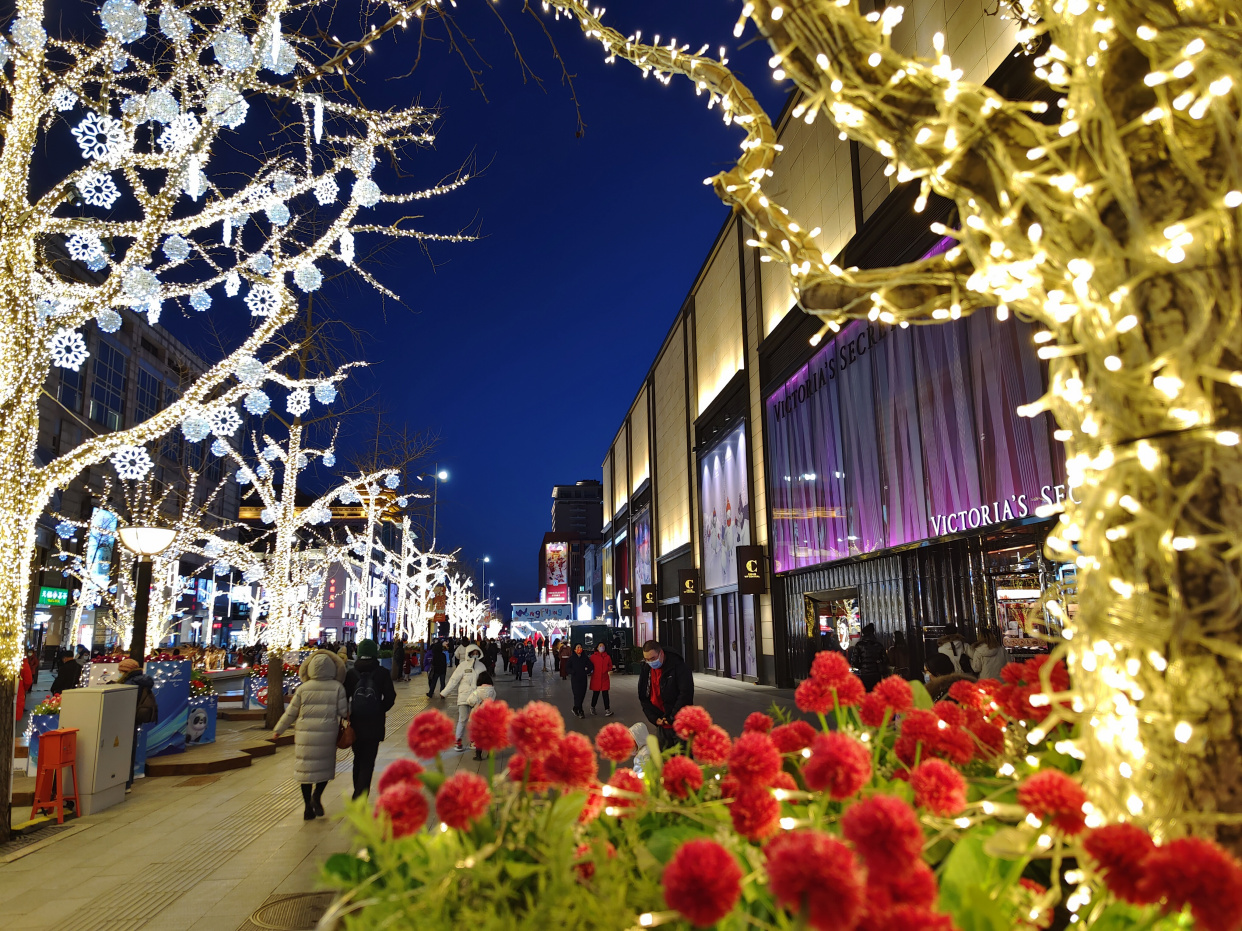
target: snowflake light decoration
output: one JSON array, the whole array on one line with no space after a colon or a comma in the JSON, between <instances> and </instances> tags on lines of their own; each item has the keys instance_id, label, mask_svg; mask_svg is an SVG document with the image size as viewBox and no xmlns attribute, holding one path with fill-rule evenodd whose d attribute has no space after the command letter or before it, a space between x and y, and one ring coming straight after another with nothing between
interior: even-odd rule
<instances>
[{"instance_id":1,"label":"snowflake light decoration","mask_svg":"<svg viewBox=\"0 0 1242 931\"><path fill-rule=\"evenodd\" d=\"M241 424L241 416L233 407L227 406L211 411L208 415L212 433L218 437L230 437L234 435Z\"/></svg>"},{"instance_id":2,"label":"snowflake light decoration","mask_svg":"<svg viewBox=\"0 0 1242 931\"><path fill-rule=\"evenodd\" d=\"M304 388L298 388L291 392L288 397L286 406L288 413L295 417L298 417L305 413L310 407L310 395L308 390Z\"/></svg>"},{"instance_id":3,"label":"snowflake light decoration","mask_svg":"<svg viewBox=\"0 0 1242 931\"><path fill-rule=\"evenodd\" d=\"M100 17L105 30L109 36L122 43L127 43L135 41L143 36L147 27L147 18L140 6L130 0L107 0L100 9Z\"/></svg>"},{"instance_id":4,"label":"snowflake light decoration","mask_svg":"<svg viewBox=\"0 0 1242 931\"><path fill-rule=\"evenodd\" d=\"M184 420L181 426L183 434L189 442L196 443L206 438L211 432L211 423L204 417L199 414L192 414Z\"/></svg>"},{"instance_id":5,"label":"snowflake light decoration","mask_svg":"<svg viewBox=\"0 0 1242 931\"><path fill-rule=\"evenodd\" d=\"M163 250L165 254L171 262L178 263L185 261L189 257L191 249L189 240L179 234L174 234L166 239L163 245Z\"/></svg>"},{"instance_id":6,"label":"snowflake light decoration","mask_svg":"<svg viewBox=\"0 0 1242 931\"><path fill-rule=\"evenodd\" d=\"M83 158L90 159L105 160L121 155L125 146L125 135L121 122L106 116L99 116L93 111L89 111L83 119L72 131L78 142Z\"/></svg>"},{"instance_id":7,"label":"snowflake light decoration","mask_svg":"<svg viewBox=\"0 0 1242 931\"><path fill-rule=\"evenodd\" d=\"M104 259L105 255L101 240L97 236L90 233L75 233L68 238L66 245L70 256L77 261L86 263L97 257Z\"/></svg>"},{"instance_id":8,"label":"snowflake light decoration","mask_svg":"<svg viewBox=\"0 0 1242 931\"><path fill-rule=\"evenodd\" d=\"M385 484L388 489L395 490L399 485L400 481L398 476L394 474L390 474L385 479Z\"/></svg>"},{"instance_id":9,"label":"snowflake light decoration","mask_svg":"<svg viewBox=\"0 0 1242 931\"><path fill-rule=\"evenodd\" d=\"M246 296L245 302L250 309L252 316L266 317L279 309L280 303L280 295L276 289L268 285L253 285Z\"/></svg>"},{"instance_id":10,"label":"snowflake light decoration","mask_svg":"<svg viewBox=\"0 0 1242 931\"><path fill-rule=\"evenodd\" d=\"M329 175L325 175L316 184L314 188L314 194L319 204L325 206L334 203L339 194L339 186L333 176Z\"/></svg>"},{"instance_id":11,"label":"snowflake light decoration","mask_svg":"<svg viewBox=\"0 0 1242 931\"><path fill-rule=\"evenodd\" d=\"M212 305L212 299L208 292L201 289L197 289L190 295L190 304L196 311L203 312L208 310Z\"/></svg>"},{"instance_id":12,"label":"snowflake light decoration","mask_svg":"<svg viewBox=\"0 0 1242 931\"><path fill-rule=\"evenodd\" d=\"M312 292L318 290L322 283L322 274L312 261L297 267L294 272L294 281L303 292Z\"/></svg>"},{"instance_id":13,"label":"snowflake light decoration","mask_svg":"<svg viewBox=\"0 0 1242 931\"><path fill-rule=\"evenodd\" d=\"M78 528L72 523L66 520L62 520L55 526L55 531L58 537L62 539L71 539L75 534Z\"/></svg>"},{"instance_id":14,"label":"snowflake light decoration","mask_svg":"<svg viewBox=\"0 0 1242 931\"><path fill-rule=\"evenodd\" d=\"M243 405L250 414L259 416L265 413L270 409L271 403L269 396L258 388L247 393Z\"/></svg>"},{"instance_id":15,"label":"snowflake light decoration","mask_svg":"<svg viewBox=\"0 0 1242 931\"><path fill-rule=\"evenodd\" d=\"M161 148L166 152L180 152L185 149L191 144L201 128L197 117L192 113L184 113L176 116L164 129L159 135L158 142Z\"/></svg>"},{"instance_id":16,"label":"snowflake light decoration","mask_svg":"<svg viewBox=\"0 0 1242 931\"><path fill-rule=\"evenodd\" d=\"M53 364L58 367L79 371L82 364L89 355L84 338L75 330L63 327L58 330L49 343L49 351Z\"/></svg>"},{"instance_id":17,"label":"snowflake light decoration","mask_svg":"<svg viewBox=\"0 0 1242 931\"><path fill-rule=\"evenodd\" d=\"M316 385L314 391L315 398L320 404L328 405L333 404L339 394L335 386L329 382L325 382Z\"/></svg>"},{"instance_id":18,"label":"snowflake light decoration","mask_svg":"<svg viewBox=\"0 0 1242 931\"><path fill-rule=\"evenodd\" d=\"M216 39L213 46L217 61L228 71L241 72L247 70L254 60L254 53L249 40L243 34L231 29L223 32Z\"/></svg>"},{"instance_id":19,"label":"snowflake light decoration","mask_svg":"<svg viewBox=\"0 0 1242 931\"><path fill-rule=\"evenodd\" d=\"M98 313L95 318L97 326L105 333L116 333L121 327L122 323L122 319L119 313L110 308L103 308Z\"/></svg>"},{"instance_id":20,"label":"snowflake light decoration","mask_svg":"<svg viewBox=\"0 0 1242 931\"><path fill-rule=\"evenodd\" d=\"M92 206L109 209L121 195L110 175L104 173L91 171L83 175L77 185L78 191L84 202Z\"/></svg>"},{"instance_id":21,"label":"snowflake light decoration","mask_svg":"<svg viewBox=\"0 0 1242 931\"><path fill-rule=\"evenodd\" d=\"M374 207L380 201L381 193L377 184L371 178L362 178L355 182L352 193L353 199L362 206L368 208Z\"/></svg>"},{"instance_id":22,"label":"snowflake light decoration","mask_svg":"<svg viewBox=\"0 0 1242 931\"><path fill-rule=\"evenodd\" d=\"M126 480L140 480L151 470L153 463L145 448L138 446L123 446L112 455L110 460L119 478Z\"/></svg>"},{"instance_id":23,"label":"snowflake light decoration","mask_svg":"<svg viewBox=\"0 0 1242 931\"><path fill-rule=\"evenodd\" d=\"M51 97L51 103L57 110L62 112L72 110L77 104L78 98L68 87L58 87Z\"/></svg>"}]
</instances>

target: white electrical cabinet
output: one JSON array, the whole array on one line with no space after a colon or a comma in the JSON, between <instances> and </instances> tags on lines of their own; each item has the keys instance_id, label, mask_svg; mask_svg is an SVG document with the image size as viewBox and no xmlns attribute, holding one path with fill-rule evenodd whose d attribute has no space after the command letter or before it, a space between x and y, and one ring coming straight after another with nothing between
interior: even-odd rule
<instances>
[{"instance_id":1,"label":"white electrical cabinet","mask_svg":"<svg viewBox=\"0 0 1242 931\"><path fill-rule=\"evenodd\" d=\"M138 688L131 685L109 685L103 686L68 689L61 694L60 728L78 728L76 768L81 813L87 815L123 801L131 759Z\"/></svg>"}]
</instances>

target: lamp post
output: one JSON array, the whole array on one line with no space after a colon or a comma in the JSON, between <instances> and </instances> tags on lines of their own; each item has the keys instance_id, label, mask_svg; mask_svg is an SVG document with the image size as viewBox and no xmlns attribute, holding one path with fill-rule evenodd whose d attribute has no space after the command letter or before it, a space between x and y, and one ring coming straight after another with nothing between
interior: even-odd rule
<instances>
[{"instance_id":1,"label":"lamp post","mask_svg":"<svg viewBox=\"0 0 1242 931\"><path fill-rule=\"evenodd\" d=\"M121 543L137 557L134 606L134 621L130 652L131 657L140 664L144 661L149 607L149 598L152 575L152 558L163 552L172 544L177 532L172 529L150 526L129 526L119 529L118 534Z\"/></svg>"},{"instance_id":2,"label":"lamp post","mask_svg":"<svg viewBox=\"0 0 1242 931\"><path fill-rule=\"evenodd\" d=\"M434 552L436 541L436 532L438 501L438 484L448 479L448 472L444 470L440 470L437 463L435 467L435 471L430 475L422 475L418 477L423 480L430 478L434 481L433 494L433 520L432 549Z\"/></svg>"},{"instance_id":3,"label":"lamp post","mask_svg":"<svg viewBox=\"0 0 1242 931\"><path fill-rule=\"evenodd\" d=\"M483 565L482 570L481 589L486 597L487 593L486 570L487 565L490 561L490 557L484 556L481 561Z\"/></svg>"}]
</instances>

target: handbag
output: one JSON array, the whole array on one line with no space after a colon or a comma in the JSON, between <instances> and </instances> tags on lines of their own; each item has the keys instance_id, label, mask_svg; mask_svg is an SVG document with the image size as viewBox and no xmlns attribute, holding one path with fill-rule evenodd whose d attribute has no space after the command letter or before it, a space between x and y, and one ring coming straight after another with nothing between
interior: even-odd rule
<instances>
[{"instance_id":1,"label":"handbag","mask_svg":"<svg viewBox=\"0 0 1242 931\"><path fill-rule=\"evenodd\" d=\"M338 734L336 742L337 749L348 749L352 747L355 742L356 737L355 732L348 719L344 719L339 725Z\"/></svg>"}]
</instances>

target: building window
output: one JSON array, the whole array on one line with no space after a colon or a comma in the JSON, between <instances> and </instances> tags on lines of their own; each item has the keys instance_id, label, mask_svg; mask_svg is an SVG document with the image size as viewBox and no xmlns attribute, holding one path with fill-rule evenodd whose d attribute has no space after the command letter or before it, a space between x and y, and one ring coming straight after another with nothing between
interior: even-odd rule
<instances>
[{"instance_id":1,"label":"building window","mask_svg":"<svg viewBox=\"0 0 1242 931\"><path fill-rule=\"evenodd\" d=\"M162 408L161 398L162 390L161 379L144 366L140 364L137 371L135 416L136 422L142 422L158 413Z\"/></svg>"},{"instance_id":2,"label":"building window","mask_svg":"<svg viewBox=\"0 0 1242 931\"><path fill-rule=\"evenodd\" d=\"M123 421L125 386L125 357L120 351L102 339L98 344L94 378L91 388L89 418L113 432L122 428Z\"/></svg>"},{"instance_id":3,"label":"building window","mask_svg":"<svg viewBox=\"0 0 1242 931\"><path fill-rule=\"evenodd\" d=\"M57 390L57 399L65 407L74 412L80 411L82 398L83 376L82 372L69 369L61 369L60 380Z\"/></svg>"}]
</instances>

